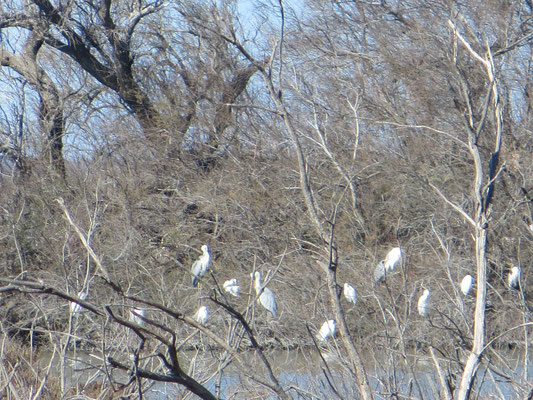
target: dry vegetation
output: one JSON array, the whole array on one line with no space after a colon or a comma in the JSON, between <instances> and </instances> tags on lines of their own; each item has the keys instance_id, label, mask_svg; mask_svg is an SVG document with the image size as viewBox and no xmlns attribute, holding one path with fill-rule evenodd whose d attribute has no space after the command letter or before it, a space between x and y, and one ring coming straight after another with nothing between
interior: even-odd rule
<instances>
[{"instance_id":1,"label":"dry vegetation","mask_svg":"<svg viewBox=\"0 0 533 400\"><path fill-rule=\"evenodd\" d=\"M70 2L35 0L0 4L0 41L1 83L5 89L0 104L0 359L0 398L13 399L82 396L89 398L143 398L154 382L167 382L176 398L194 395L204 398L317 398L337 395L341 398L474 398L481 396L532 398L533 386L528 371L532 299L529 284L533 263L533 162L532 103L533 7L530 1L335 2L310 0L294 11L281 2L239 15L234 2L184 2L107 0ZM284 364L273 360L288 349L290 354L306 354L325 371L303 386L283 380ZM274 319L256 303L249 273L260 270L277 299L280 317ZM402 247L402 262L384 283L372 285L373 270L392 247ZM205 243L211 248L211 272L193 289L190 268ZM338 336L318 344L314 336L325 320L337 320ZM429 317L418 316L416 304L424 288L431 289ZM506 280L511 266L521 266L521 290L509 290ZM237 277L242 290L238 299L221 290L224 281ZM349 304L340 293L344 281L357 288L358 304ZM464 298L458 287L466 273L477 279L472 293ZM209 306L210 316L204 327L191 318L201 304ZM147 309L142 325L130 321L133 306ZM73 379L81 358L92 370ZM69 312L75 299L84 311Z\"/></svg>"}]
</instances>

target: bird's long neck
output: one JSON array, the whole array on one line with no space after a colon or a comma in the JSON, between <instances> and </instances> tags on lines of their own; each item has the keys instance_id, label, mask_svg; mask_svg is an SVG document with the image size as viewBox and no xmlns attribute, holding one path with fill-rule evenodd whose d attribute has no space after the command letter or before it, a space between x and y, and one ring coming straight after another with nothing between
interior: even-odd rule
<instances>
[{"instance_id":1,"label":"bird's long neck","mask_svg":"<svg viewBox=\"0 0 533 400\"><path fill-rule=\"evenodd\" d=\"M256 294L258 294L262 287L261 283L261 279L260 275L256 275L255 278L254 286L255 288Z\"/></svg>"}]
</instances>

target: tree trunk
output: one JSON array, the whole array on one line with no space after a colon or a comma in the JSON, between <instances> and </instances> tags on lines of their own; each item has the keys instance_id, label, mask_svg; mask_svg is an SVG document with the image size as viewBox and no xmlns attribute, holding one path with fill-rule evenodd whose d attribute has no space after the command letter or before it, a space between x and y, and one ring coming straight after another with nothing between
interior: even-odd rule
<instances>
[{"instance_id":1,"label":"tree trunk","mask_svg":"<svg viewBox=\"0 0 533 400\"><path fill-rule=\"evenodd\" d=\"M342 341L346 349L355 372L355 374L360 391L362 400L372 400L373 397L367 373L362 360L358 351L347 328L344 311L340 303L340 300L337 289L336 274L335 268L327 267L327 273L329 296L333 303L333 310L336 322L340 332Z\"/></svg>"},{"instance_id":2,"label":"tree trunk","mask_svg":"<svg viewBox=\"0 0 533 400\"><path fill-rule=\"evenodd\" d=\"M40 66L37 60L37 55L42 43L31 36L26 44L25 49L22 55L16 55L0 47L0 65L9 67L16 71L25 78L28 82L39 94L41 101L40 110L41 133L43 138L47 138L43 142L44 147L42 151L54 171L63 179L65 178L65 165L63 151L63 139L64 133L63 110L58 89L48 75Z\"/></svg>"},{"instance_id":3,"label":"tree trunk","mask_svg":"<svg viewBox=\"0 0 533 400\"><path fill-rule=\"evenodd\" d=\"M485 323L487 267L486 256L486 243L487 229L479 226L476 229L476 255L477 277L477 289L476 302L474 314L474 339L473 346L465 364L459 387L457 391L457 400L464 400L469 398L471 389L478 369L483 348L485 344Z\"/></svg>"},{"instance_id":4,"label":"tree trunk","mask_svg":"<svg viewBox=\"0 0 533 400\"><path fill-rule=\"evenodd\" d=\"M43 92L41 94L41 121L43 136L48 137L44 145L45 147L43 152L55 173L63 179L66 179L66 170L63 152L63 141L64 131L63 110L56 92L51 96Z\"/></svg>"}]
</instances>

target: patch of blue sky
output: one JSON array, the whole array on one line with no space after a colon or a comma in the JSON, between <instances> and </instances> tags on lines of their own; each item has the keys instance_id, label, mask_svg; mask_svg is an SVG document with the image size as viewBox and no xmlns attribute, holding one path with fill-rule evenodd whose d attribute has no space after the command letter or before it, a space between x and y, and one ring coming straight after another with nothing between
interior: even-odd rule
<instances>
[{"instance_id":1,"label":"patch of blue sky","mask_svg":"<svg viewBox=\"0 0 533 400\"><path fill-rule=\"evenodd\" d=\"M281 6L279 1L273 0L268 1L260 0L237 0L237 15L242 27L245 36L253 41L261 41L265 39L262 35L266 31L274 29L280 30L282 22L281 13L282 5L285 16L285 22L287 22L288 16L294 16L301 17L305 4L305 0L288 0L282 1Z\"/></svg>"}]
</instances>

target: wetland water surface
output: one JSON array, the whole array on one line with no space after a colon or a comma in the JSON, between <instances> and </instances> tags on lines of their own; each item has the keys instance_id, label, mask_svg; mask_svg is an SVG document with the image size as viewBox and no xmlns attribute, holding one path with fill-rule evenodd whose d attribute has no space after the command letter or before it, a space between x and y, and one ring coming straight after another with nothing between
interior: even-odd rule
<instances>
[{"instance_id":1,"label":"wetland water surface","mask_svg":"<svg viewBox=\"0 0 533 400\"><path fill-rule=\"evenodd\" d=\"M315 351L300 351L292 350L271 352L268 357L273 366L273 371L286 391L295 399L358 398L354 386L355 378L348 367L332 352L324 352L323 357L329 363L327 367ZM419 357L410 359L408 368L399 355L397 359L374 356L366 356L366 365L369 370L370 379L377 399L387 399L397 394L403 397L432 399L437 398L440 388L431 357ZM218 366L209 362L215 359L214 352L205 353L186 352L182 354L183 365L191 365L189 373L223 399L275 399L271 392L255 381L249 372L241 370L234 362L225 368L221 374L217 374ZM509 354L508 359L488 369L484 365L478 373L477 388L482 399L522 399L524 391L528 390L527 377L524 377L524 362L514 358ZM65 373L68 385L82 386L92 379L103 379L101 358L83 352L69 353L69 359L65 366ZM179 385L167 383L155 383L150 387L147 380L142 380L143 386L146 390L144 398L152 400L167 400L186 397L187 393ZM253 372L262 380L268 382L266 371L258 357L251 352L241 355L257 369ZM124 382L128 381L128 374L124 372L113 372L113 379ZM533 370L529 362L527 376L533 376ZM446 369L443 362L441 367L446 374ZM58 373L60 366L57 362Z\"/></svg>"}]
</instances>

